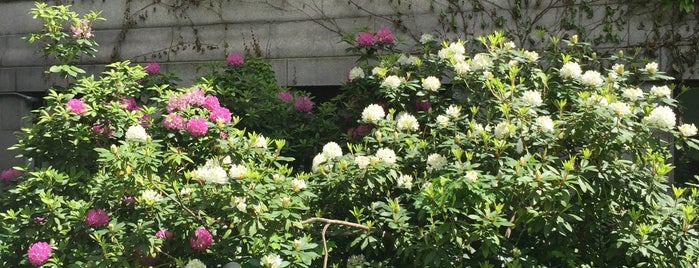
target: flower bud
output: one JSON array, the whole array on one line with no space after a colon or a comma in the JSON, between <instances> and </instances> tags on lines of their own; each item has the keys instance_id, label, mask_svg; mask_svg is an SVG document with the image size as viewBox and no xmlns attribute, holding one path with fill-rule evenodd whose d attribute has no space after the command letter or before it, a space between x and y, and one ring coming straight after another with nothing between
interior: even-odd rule
<instances>
[{"instance_id":1,"label":"flower bud","mask_svg":"<svg viewBox=\"0 0 699 268\"><path fill-rule=\"evenodd\" d=\"M113 143L110 147L111 152L116 155L118 154L118 149L116 145L114 144Z\"/></svg>"}]
</instances>

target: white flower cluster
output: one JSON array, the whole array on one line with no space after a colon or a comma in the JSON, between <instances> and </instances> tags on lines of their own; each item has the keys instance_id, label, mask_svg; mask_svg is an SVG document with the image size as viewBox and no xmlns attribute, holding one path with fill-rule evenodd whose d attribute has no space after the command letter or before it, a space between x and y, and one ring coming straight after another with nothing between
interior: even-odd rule
<instances>
[{"instance_id":1,"label":"white flower cluster","mask_svg":"<svg viewBox=\"0 0 699 268\"><path fill-rule=\"evenodd\" d=\"M396 126L399 130L416 131L419 129L419 124L416 118L412 115L408 113L400 113L397 118L396 121Z\"/></svg>"},{"instance_id":2,"label":"white flower cluster","mask_svg":"<svg viewBox=\"0 0 699 268\"><path fill-rule=\"evenodd\" d=\"M411 55L406 56L405 54L401 54L401 55L397 61L398 64L403 66L416 65L419 59L415 56Z\"/></svg>"},{"instance_id":3,"label":"white flower cluster","mask_svg":"<svg viewBox=\"0 0 699 268\"><path fill-rule=\"evenodd\" d=\"M401 84L402 83L400 78L398 76L394 75L390 75L385 78L381 85L381 87L384 87L390 89L397 89Z\"/></svg>"},{"instance_id":4,"label":"white flower cluster","mask_svg":"<svg viewBox=\"0 0 699 268\"><path fill-rule=\"evenodd\" d=\"M387 148L381 148L379 149L378 149L375 155L376 160L380 162L389 163L387 164L392 164L396 163L396 156L395 152L391 149Z\"/></svg>"},{"instance_id":5,"label":"white flower cluster","mask_svg":"<svg viewBox=\"0 0 699 268\"><path fill-rule=\"evenodd\" d=\"M371 104L364 109L362 113L362 120L371 123L375 123L384 118L385 114L384 108L377 104Z\"/></svg>"},{"instance_id":6,"label":"white flower cluster","mask_svg":"<svg viewBox=\"0 0 699 268\"><path fill-rule=\"evenodd\" d=\"M646 64L644 70L646 70L650 75L654 75L657 71L658 67L658 64L655 62L651 62Z\"/></svg>"},{"instance_id":7,"label":"white flower cluster","mask_svg":"<svg viewBox=\"0 0 699 268\"><path fill-rule=\"evenodd\" d=\"M306 180L294 178L291 182L292 188L294 192L298 192L308 187L307 186L307 185L305 181Z\"/></svg>"},{"instance_id":8,"label":"white flower cluster","mask_svg":"<svg viewBox=\"0 0 699 268\"><path fill-rule=\"evenodd\" d=\"M478 178L478 172L471 170L466 172L465 177L468 181L472 182L476 182Z\"/></svg>"},{"instance_id":9,"label":"white flower cluster","mask_svg":"<svg viewBox=\"0 0 699 268\"><path fill-rule=\"evenodd\" d=\"M588 86L592 87L596 87L601 86L604 82L604 80L602 76L599 72L591 70L588 70L582 75L581 80L582 84Z\"/></svg>"},{"instance_id":10,"label":"white flower cluster","mask_svg":"<svg viewBox=\"0 0 699 268\"><path fill-rule=\"evenodd\" d=\"M206 265L198 259L192 259L186 264L185 268L206 268Z\"/></svg>"},{"instance_id":11,"label":"white flower cluster","mask_svg":"<svg viewBox=\"0 0 699 268\"><path fill-rule=\"evenodd\" d=\"M465 48L462 41L452 42L447 46L438 51L438 57L443 60L448 60L448 61L452 60L455 62L461 62L465 61Z\"/></svg>"},{"instance_id":12,"label":"white flower cluster","mask_svg":"<svg viewBox=\"0 0 699 268\"><path fill-rule=\"evenodd\" d=\"M433 76L429 76L429 77L422 79L422 88L428 91L434 92L438 91L441 86L439 79Z\"/></svg>"},{"instance_id":13,"label":"white flower cluster","mask_svg":"<svg viewBox=\"0 0 699 268\"><path fill-rule=\"evenodd\" d=\"M455 71L457 75L462 76L466 75L470 70L470 65L466 62L457 62L457 63L453 65L454 71Z\"/></svg>"},{"instance_id":14,"label":"white flower cluster","mask_svg":"<svg viewBox=\"0 0 699 268\"><path fill-rule=\"evenodd\" d=\"M151 205L160 201L162 198L161 194L154 190L148 189L143 191L141 195L141 199L147 204Z\"/></svg>"},{"instance_id":15,"label":"white flower cluster","mask_svg":"<svg viewBox=\"0 0 699 268\"><path fill-rule=\"evenodd\" d=\"M664 85L665 86L656 87L658 86L652 86L650 90L650 93L655 96L662 98L671 98L672 91L670 90L668 86Z\"/></svg>"},{"instance_id":16,"label":"white flower cluster","mask_svg":"<svg viewBox=\"0 0 699 268\"><path fill-rule=\"evenodd\" d=\"M441 169L448 164L446 157L436 153L435 153L428 155L427 164L427 171L430 172L437 170L441 170Z\"/></svg>"},{"instance_id":17,"label":"white flower cluster","mask_svg":"<svg viewBox=\"0 0 699 268\"><path fill-rule=\"evenodd\" d=\"M509 137L511 132L510 129L512 125L504 121L502 122L501 122L495 127L494 132L495 137L500 139L504 139Z\"/></svg>"},{"instance_id":18,"label":"white flower cluster","mask_svg":"<svg viewBox=\"0 0 699 268\"><path fill-rule=\"evenodd\" d=\"M582 74L582 70L579 64L574 62L567 62L560 68L559 72L561 77L569 79L575 79L579 78Z\"/></svg>"},{"instance_id":19,"label":"white flower cluster","mask_svg":"<svg viewBox=\"0 0 699 268\"><path fill-rule=\"evenodd\" d=\"M226 172L224 168L220 166L218 162L214 160L207 160L204 166L200 167L193 171L193 176L198 179L202 180L207 183L220 184L228 184L228 178Z\"/></svg>"},{"instance_id":20,"label":"white flower cluster","mask_svg":"<svg viewBox=\"0 0 699 268\"><path fill-rule=\"evenodd\" d=\"M613 102L608 106L616 115L623 116L627 115L631 113L631 108L628 104L623 102L622 102L617 101Z\"/></svg>"},{"instance_id":21,"label":"white flower cluster","mask_svg":"<svg viewBox=\"0 0 699 268\"><path fill-rule=\"evenodd\" d=\"M541 106L543 103L542 97L540 92L531 90L528 90L523 93L522 99L527 106L536 107Z\"/></svg>"},{"instance_id":22,"label":"white flower cluster","mask_svg":"<svg viewBox=\"0 0 699 268\"><path fill-rule=\"evenodd\" d=\"M644 122L648 123L650 125L659 128L663 128L668 129L674 127L676 123L676 119L675 115L673 111L670 107L664 106L658 106L651 111L649 115L644 118Z\"/></svg>"},{"instance_id":23,"label":"white flower cluster","mask_svg":"<svg viewBox=\"0 0 699 268\"><path fill-rule=\"evenodd\" d=\"M622 96L629 99L629 100L634 101L639 100L644 98L644 95L642 90L638 88L625 88L622 93Z\"/></svg>"},{"instance_id":24,"label":"white flower cluster","mask_svg":"<svg viewBox=\"0 0 699 268\"><path fill-rule=\"evenodd\" d=\"M678 127L678 129L681 135L685 137L690 137L696 135L698 130L697 131L697 127L693 124L683 124Z\"/></svg>"},{"instance_id":25,"label":"white flower cluster","mask_svg":"<svg viewBox=\"0 0 699 268\"><path fill-rule=\"evenodd\" d=\"M125 134L125 138L128 140L133 140L146 142L147 141L149 137L146 132L144 127L140 125L134 125L129 127Z\"/></svg>"},{"instance_id":26,"label":"white flower cluster","mask_svg":"<svg viewBox=\"0 0 699 268\"><path fill-rule=\"evenodd\" d=\"M533 51L526 51L525 49L524 54L525 56L528 61L532 62L536 62L538 60L539 56L537 52Z\"/></svg>"},{"instance_id":27,"label":"white flower cluster","mask_svg":"<svg viewBox=\"0 0 699 268\"><path fill-rule=\"evenodd\" d=\"M275 254L270 254L261 258L261 262L260 263L263 267L268 268L281 268L283 263L283 261L279 255Z\"/></svg>"},{"instance_id":28,"label":"white flower cluster","mask_svg":"<svg viewBox=\"0 0 699 268\"><path fill-rule=\"evenodd\" d=\"M440 127L445 128L448 126L449 122L449 117L448 117L444 115L438 115L436 118L437 123Z\"/></svg>"},{"instance_id":29,"label":"white flower cluster","mask_svg":"<svg viewBox=\"0 0 699 268\"><path fill-rule=\"evenodd\" d=\"M239 197L235 196L231 198L232 203L232 207L233 206L237 207L235 208L242 212L246 212L247 208L246 197Z\"/></svg>"},{"instance_id":30,"label":"white flower cluster","mask_svg":"<svg viewBox=\"0 0 699 268\"><path fill-rule=\"evenodd\" d=\"M401 175L401 176L397 178L397 184L399 188L404 188L409 189L412 187L413 183L413 177L410 175Z\"/></svg>"},{"instance_id":31,"label":"white flower cluster","mask_svg":"<svg viewBox=\"0 0 699 268\"><path fill-rule=\"evenodd\" d=\"M353 67L349 72L348 77L349 81L355 81L353 80L364 78L365 76L364 70L360 67Z\"/></svg>"},{"instance_id":32,"label":"white flower cluster","mask_svg":"<svg viewBox=\"0 0 699 268\"><path fill-rule=\"evenodd\" d=\"M454 119L458 119L459 115L460 117L461 106L451 105L445 110L446 115Z\"/></svg>"},{"instance_id":33,"label":"white flower cluster","mask_svg":"<svg viewBox=\"0 0 699 268\"><path fill-rule=\"evenodd\" d=\"M312 164L312 170L317 171L321 164L325 163L329 160L337 157L341 157L343 154L341 147L336 143L331 141L326 144L323 148L321 153L317 154L314 158ZM329 163L327 166L330 167Z\"/></svg>"},{"instance_id":34,"label":"white flower cluster","mask_svg":"<svg viewBox=\"0 0 699 268\"><path fill-rule=\"evenodd\" d=\"M360 169L364 169L365 168L371 163L371 159L369 157L361 155L358 155L354 157L354 161Z\"/></svg>"},{"instance_id":35,"label":"white flower cluster","mask_svg":"<svg viewBox=\"0 0 699 268\"><path fill-rule=\"evenodd\" d=\"M247 173L247 168L245 165L239 164L232 164L230 168L228 174L231 178L236 179L243 179Z\"/></svg>"},{"instance_id":36,"label":"white flower cluster","mask_svg":"<svg viewBox=\"0 0 699 268\"><path fill-rule=\"evenodd\" d=\"M267 138L260 134L256 137L254 147L261 148L267 148Z\"/></svg>"},{"instance_id":37,"label":"white flower cluster","mask_svg":"<svg viewBox=\"0 0 699 268\"><path fill-rule=\"evenodd\" d=\"M554 128L554 123L550 117L548 116L538 116L535 121L537 126L541 131L546 132L553 132Z\"/></svg>"},{"instance_id":38,"label":"white flower cluster","mask_svg":"<svg viewBox=\"0 0 699 268\"><path fill-rule=\"evenodd\" d=\"M472 70L476 71L481 70L486 70L492 67L493 65L493 61L488 53L478 53L472 58L470 66Z\"/></svg>"}]
</instances>

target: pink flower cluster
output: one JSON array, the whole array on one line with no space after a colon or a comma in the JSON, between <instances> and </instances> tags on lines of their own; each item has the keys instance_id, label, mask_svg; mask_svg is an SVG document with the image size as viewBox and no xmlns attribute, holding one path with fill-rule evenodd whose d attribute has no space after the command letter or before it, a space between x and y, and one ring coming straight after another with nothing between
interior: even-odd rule
<instances>
[{"instance_id":1,"label":"pink flower cluster","mask_svg":"<svg viewBox=\"0 0 699 268\"><path fill-rule=\"evenodd\" d=\"M277 97L283 101L287 103L292 101L294 98L293 94L291 92L287 91L281 91L278 95Z\"/></svg>"},{"instance_id":2,"label":"pink flower cluster","mask_svg":"<svg viewBox=\"0 0 699 268\"><path fill-rule=\"evenodd\" d=\"M297 98L295 103L294 104L294 109L299 112L302 112L310 114L313 108L314 103L309 99L311 98L304 96L302 96Z\"/></svg>"},{"instance_id":3,"label":"pink flower cluster","mask_svg":"<svg viewBox=\"0 0 699 268\"><path fill-rule=\"evenodd\" d=\"M7 182L14 181L14 180L22 175L22 172L19 170L12 168L10 168L3 171L2 172L0 176L0 179L5 182Z\"/></svg>"},{"instance_id":4,"label":"pink flower cluster","mask_svg":"<svg viewBox=\"0 0 699 268\"><path fill-rule=\"evenodd\" d=\"M91 227L103 227L107 225L109 221L109 217L106 211L102 209L90 209L87 213L85 219L86 224Z\"/></svg>"},{"instance_id":5,"label":"pink flower cluster","mask_svg":"<svg viewBox=\"0 0 699 268\"><path fill-rule=\"evenodd\" d=\"M79 115L84 115L87 109L85 105L83 100L79 99L72 98L66 103L66 107L69 112Z\"/></svg>"},{"instance_id":6,"label":"pink flower cluster","mask_svg":"<svg viewBox=\"0 0 699 268\"><path fill-rule=\"evenodd\" d=\"M145 64L145 72L149 75L158 74L160 71L160 65L156 62L150 62Z\"/></svg>"},{"instance_id":7,"label":"pink flower cluster","mask_svg":"<svg viewBox=\"0 0 699 268\"><path fill-rule=\"evenodd\" d=\"M358 46L371 46L377 44L375 43L382 44L396 44L396 41L391 32L390 29L384 27L377 30L376 34L368 32L360 32L355 40Z\"/></svg>"},{"instance_id":8,"label":"pink flower cluster","mask_svg":"<svg viewBox=\"0 0 699 268\"><path fill-rule=\"evenodd\" d=\"M167 129L176 130L186 129L192 136L204 136L208 131L208 122L205 117L199 116L193 116L186 120L178 111L183 111L190 107L202 107L206 109L209 121L215 124L227 124L231 122L232 116L229 109L221 106L217 97L210 95L206 95L204 91L196 88L181 95L172 95L168 101L167 110L169 114L165 115L163 123Z\"/></svg>"},{"instance_id":9,"label":"pink flower cluster","mask_svg":"<svg viewBox=\"0 0 699 268\"><path fill-rule=\"evenodd\" d=\"M173 238L174 234L170 230L166 229L162 229L158 231L157 231L155 235L156 237L161 239L164 240L168 240Z\"/></svg>"},{"instance_id":10,"label":"pink flower cluster","mask_svg":"<svg viewBox=\"0 0 699 268\"><path fill-rule=\"evenodd\" d=\"M46 242L40 241L34 243L29 247L27 251L29 263L35 266L40 266L47 262L51 254L52 250L51 246Z\"/></svg>"},{"instance_id":11,"label":"pink flower cluster","mask_svg":"<svg viewBox=\"0 0 699 268\"><path fill-rule=\"evenodd\" d=\"M226 61L229 66L239 66L243 65L244 61L244 57L242 54L238 53L233 53L228 55Z\"/></svg>"},{"instance_id":12,"label":"pink flower cluster","mask_svg":"<svg viewBox=\"0 0 699 268\"><path fill-rule=\"evenodd\" d=\"M82 20L80 24L72 26L71 25L71 30L74 38L90 38L93 36L91 32L91 28L89 25L87 20Z\"/></svg>"},{"instance_id":13,"label":"pink flower cluster","mask_svg":"<svg viewBox=\"0 0 699 268\"><path fill-rule=\"evenodd\" d=\"M205 228L203 227L199 227L195 232L195 234L196 238L190 238L190 245L193 249L198 251L201 252L205 251L208 247L212 245L213 241L213 237L211 233Z\"/></svg>"}]
</instances>

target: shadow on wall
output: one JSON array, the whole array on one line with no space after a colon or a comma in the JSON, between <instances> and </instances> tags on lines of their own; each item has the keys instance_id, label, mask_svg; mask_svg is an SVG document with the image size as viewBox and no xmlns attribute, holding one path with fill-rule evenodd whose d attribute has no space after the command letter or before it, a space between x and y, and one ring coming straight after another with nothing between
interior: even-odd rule
<instances>
[{"instance_id":1,"label":"shadow on wall","mask_svg":"<svg viewBox=\"0 0 699 268\"><path fill-rule=\"evenodd\" d=\"M14 145L17 141L15 133L28 123L24 117L29 116L30 111L41 106L43 99L42 100L43 92L33 92L25 94L16 92L0 92L0 107L3 107L3 111L0 115L0 170L4 170L19 165L25 165L24 159L16 158L17 152L7 150L10 146Z\"/></svg>"}]
</instances>

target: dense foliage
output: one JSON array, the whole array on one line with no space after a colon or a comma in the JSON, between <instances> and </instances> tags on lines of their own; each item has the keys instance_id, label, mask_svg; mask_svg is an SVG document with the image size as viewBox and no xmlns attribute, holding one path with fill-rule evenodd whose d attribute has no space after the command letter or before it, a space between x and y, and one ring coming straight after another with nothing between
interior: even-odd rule
<instances>
[{"instance_id":1,"label":"dense foliage","mask_svg":"<svg viewBox=\"0 0 699 268\"><path fill-rule=\"evenodd\" d=\"M471 40L438 41L426 34L412 53L400 51L389 28L345 36L350 52L362 54L339 95L330 102L316 106L308 94L278 87L268 62L258 57L233 53L203 76L194 87L177 88L174 74L160 71L159 64L134 65L127 61L109 64L106 71L96 77L68 74L76 81L49 89L42 107L32 112L33 124L23 129L14 148L36 164L4 171L0 183L0 262L1 266L93 267L171 266L202 267L238 262L247 267L319 267L326 261L337 267L629 267L691 267L699 264L699 234L696 229L699 192L696 184L676 185L669 183L671 150L698 149L695 125L677 123L671 89L657 65L618 53L609 58L599 58L585 41L551 38L540 52L516 47L502 32ZM68 10L38 4L35 13L52 15L59 25L78 16ZM67 44L91 37L77 27L72 36L49 30L41 37ZM93 43L76 49L76 55L92 51ZM298 168L309 162L311 173Z\"/></svg>"}]
</instances>

